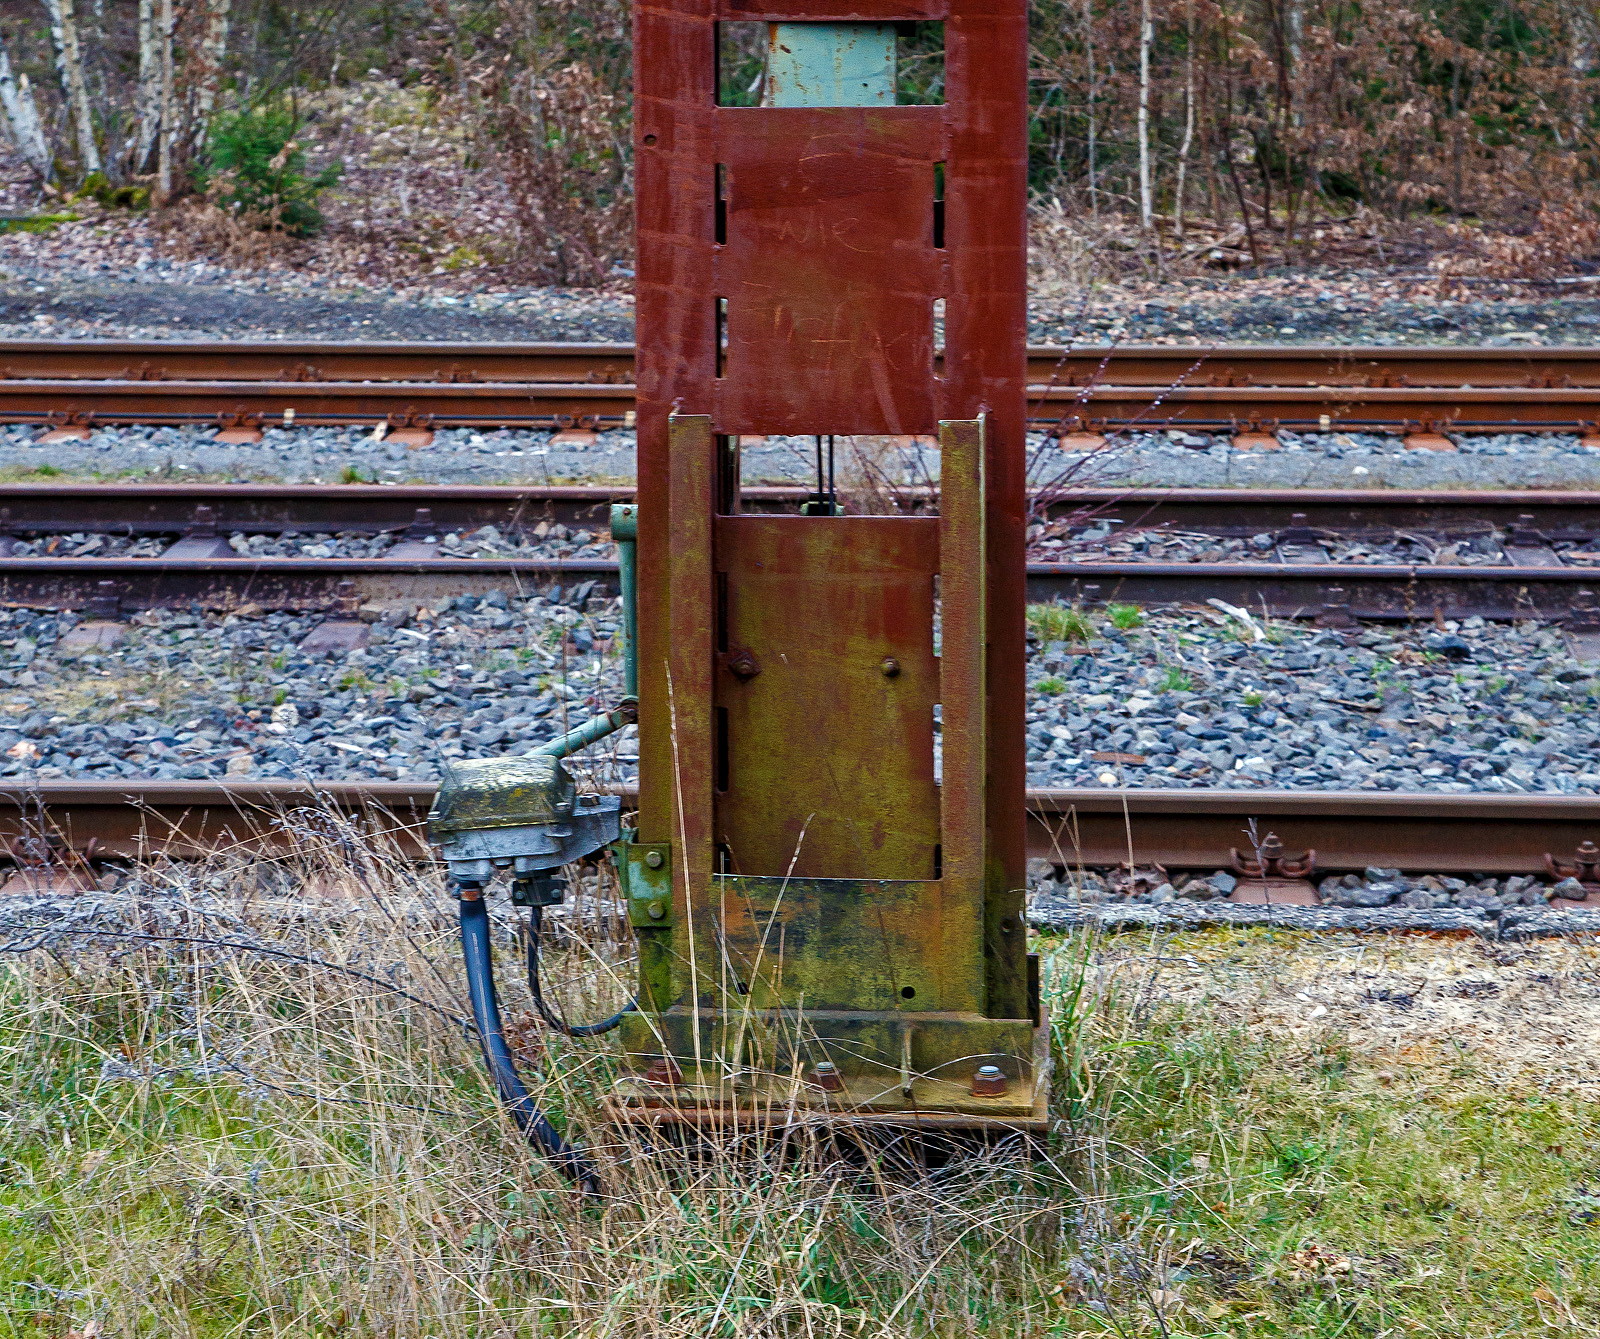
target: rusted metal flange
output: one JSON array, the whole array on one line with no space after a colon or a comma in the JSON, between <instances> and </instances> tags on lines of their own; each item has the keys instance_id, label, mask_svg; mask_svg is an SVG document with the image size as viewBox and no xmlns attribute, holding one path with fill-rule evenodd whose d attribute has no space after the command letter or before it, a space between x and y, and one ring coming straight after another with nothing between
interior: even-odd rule
<instances>
[{"instance_id":1,"label":"rusted metal flange","mask_svg":"<svg viewBox=\"0 0 1600 1339\"><path fill-rule=\"evenodd\" d=\"M1311 880L1315 873L1315 851L1309 849L1299 856L1289 856L1275 833L1268 832L1257 851L1246 854L1234 847L1230 852L1233 869L1240 877L1228 900L1247 903L1268 903L1313 906L1321 901Z\"/></svg>"}]
</instances>

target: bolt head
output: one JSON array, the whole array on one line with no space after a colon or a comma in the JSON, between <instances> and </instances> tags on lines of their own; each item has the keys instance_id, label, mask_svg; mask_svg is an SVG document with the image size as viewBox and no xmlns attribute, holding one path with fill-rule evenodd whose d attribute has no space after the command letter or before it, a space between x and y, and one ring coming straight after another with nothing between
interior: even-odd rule
<instances>
[{"instance_id":1,"label":"bolt head","mask_svg":"<svg viewBox=\"0 0 1600 1339\"><path fill-rule=\"evenodd\" d=\"M661 867L664 862L662 853L657 850L651 850L645 854L645 864L651 868L656 869Z\"/></svg>"},{"instance_id":2,"label":"bolt head","mask_svg":"<svg viewBox=\"0 0 1600 1339\"><path fill-rule=\"evenodd\" d=\"M881 663L880 669L886 678L895 678L901 673L901 664L895 657L886 657Z\"/></svg>"},{"instance_id":3,"label":"bolt head","mask_svg":"<svg viewBox=\"0 0 1600 1339\"><path fill-rule=\"evenodd\" d=\"M646 909L648 916L652 919L659 920L664 918L665 914L665 909L664 905L661 901L657 900L649 903Z\"/></svg>"},{"instance_id":4,"label":"bolt head","mask_svg":"<svg viewBox=\"0 0 1600 1339\"><path fill-rule=\"evenodd\" d=\"M676 1062L669 1057L661 1057L653 1061L644 1075L642 1081L648 1084L664 1086L680 1086L683 1081L682 1071Z\"/></svg>"},{"instance_id":5,"label":"bolt head","mask_svg":"<svg viewBox=\"0 0 1600 1339\"><path fill-rule=\"evenodd\" d=\"M826 1092L838 1092L844 1089L844 1081L835 1064L829 1061L820 1061L811 1069L810 1082Z\"/></svg>"}]
</instances>

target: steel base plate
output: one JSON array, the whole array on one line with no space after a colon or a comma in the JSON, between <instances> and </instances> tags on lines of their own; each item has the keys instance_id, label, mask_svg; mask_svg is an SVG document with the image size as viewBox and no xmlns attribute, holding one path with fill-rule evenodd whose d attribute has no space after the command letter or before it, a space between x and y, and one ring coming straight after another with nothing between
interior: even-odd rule
<instances>
[{"instance_id":1,"label":"steel base plate","mask_svg":"<svg viewBox=\"0 0 1600 1339\"><path fill-rule=\"evenodd\" d=\"M1014 1084L1007 1093L990 1097L975 1096L966 1085L916 1075L907 1095L897 1083L886 1088L882 1078L845 1076L842 1091L830 1092L790 1075L746 1076L738 1084L706 1085L649 1083L636 1074L618 1077L602 1106L608 1121L631 1126L719 1129L803 1127L826 1130L868 1127L952 1132L1041 1133L1048 1131L1051 1082L1050 1030L1048 1016L1034 1033L1032 1074L1028 1081Z\"/></svg>"}]
</instances>

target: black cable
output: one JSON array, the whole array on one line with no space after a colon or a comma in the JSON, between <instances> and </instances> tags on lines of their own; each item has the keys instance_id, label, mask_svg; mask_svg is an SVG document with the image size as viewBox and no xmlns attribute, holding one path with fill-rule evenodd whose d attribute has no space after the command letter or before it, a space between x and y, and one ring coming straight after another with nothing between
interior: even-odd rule
<instances>
[{"instance_id":1,"label":"black cable","mask_svg":"<svg viewBox=\"0 0 1600 1339\"><path fill-rule=\"evenodd\" d=\"M542 1019L552 1028L568 1036L581 1037L601 1035L617 1028L626 1015L637 1010L637 998L631 999L621 1010L600 1022L589 1024L570 1024L548 1005L542 993L539 969L539 950L543 908L535 904L530 910L527 945L527 971L529 988L536 1008Z\"/></svg>"},{"instance_id":2,"label":"black cable","mask_svg":"<svg viewBox=\"0 0 1600 1339\"><path fill-rule=\"evenodd\" d=\"M462 945L472 1010L484 1057L499 1096L530 1144L586 1193L598 1195L604 1191L596 1168L567 1142L538 1108L518 1074L504 1036L493 977L488 912L481 888L462 886L459 902Z\"/></svg>"}]
</instances>

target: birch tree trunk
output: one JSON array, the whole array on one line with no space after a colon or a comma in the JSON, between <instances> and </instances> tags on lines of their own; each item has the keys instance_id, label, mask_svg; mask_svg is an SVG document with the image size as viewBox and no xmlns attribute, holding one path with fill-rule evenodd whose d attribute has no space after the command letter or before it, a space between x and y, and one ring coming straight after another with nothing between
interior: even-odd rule
<instances>
[{"instance_id":1,"label":"birch tree trunk","mask_svg":"<svg viewBox=\"0 0 1600 1339\"><path fill-rule=\"evenodd\" d=\"M52 174L53 158L44 134L31 89L26 75L14 76L4 38L0 35L0 104L20 153L42 180L48 180Z\"/></svg>"},{"instance_id":2,"label":"birch tree trunk","mask_svg":"<svg viewBox=\"0 0 1600 1339\"><path fill-rule=\"evenodd\" d=\"M1174 215L1174 234L1181 239L1184 235L1184 213L1187 167L1192 145L1195 121L1195 54L1195 21L1193 0L1188 1L1186 17L1185 116L1184 135L1179 154L1175 192Z\"/></svg>"},{"instance_id":3,"label":"birch tree trunk","mask_svg":"<svg viewBox=\"0 0 1600 1339\"><path fill-rule=\"evenodd\" d=\"M204 145L211 115L215 107L231 23L231 0L209 0L200 51L200 68L197 75L196 118L191 137L193 148L198 152Z\"/></svg>"},{"instance_id":4,"label":"birch tree trunk","mask_svg":"<svg viewBox=\"0 0 1600 1339\"><path fill-rule=\"evenodd\" d=\"M1153 215L1149 127L1150 59L1153 30L1150 0L1141 0L1141 18L1139 58L1138 137L1139 163L1140 213L1141 227L1146 230L1151 228Z\"/></svg>"},{"instance_id":5,"label":"birch tree trunk","mask_svg":"<svg viewBox=\"0 0 1600 1339\"><path fill-rule=\"evenodd\" d=\"M158 198L163 205L170 199L173 188L173 167L172 156L175 114L174 39L175 41L173 0L160 0L159 11L160 79L160 101L158 175Z\"/></svg>"},{"instance_id":6,"label":"birch tree trunk","mask_svg":"<svg viewBox=\"0 0 1600 1339\"><path fill-rule=\"evenodd\" d=\"M138 79L136 100L137 128L131 169L137 174L147 170L157 145L162 110L163 66L156 0L139 0L138 19Z\"/></svg>"},{"instance_id":7,"label":"birch tree trunk","mask_svg":"<svg viewBox=\"0 0 1600 1339\"><path fill-rule=\"evenodd\" d=\"M1096 64L1094 37L1094 20L1092 0L1084 0L1085 44L1088 73L1088 140L1087 149L1089 186L1092 220L1098 222L1097 153L1097 134L1098 128L1097 103Z\"/></svg>"},{"instance_id":8,"label":"birch tree trunk","mask_svg":"<svg viewBox=\"0 0 1600 1339\"><path fill-rule=\"evenodd\" d=\"M46 0L58 72L69 118L73 125L79 157L85 172L102 172L102 163L95 137L84 72L84 67L72 0Z\"/></svg>"}]
</instances>

